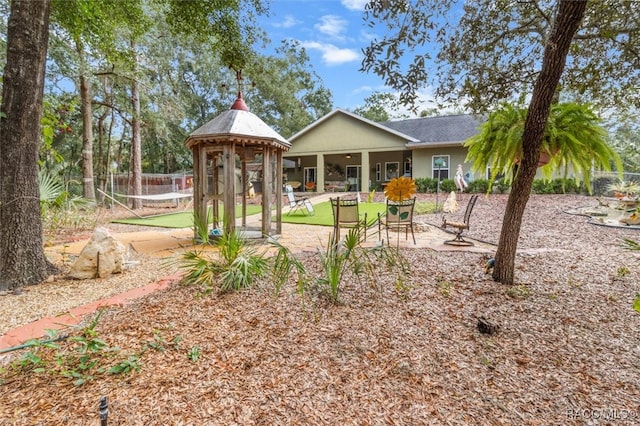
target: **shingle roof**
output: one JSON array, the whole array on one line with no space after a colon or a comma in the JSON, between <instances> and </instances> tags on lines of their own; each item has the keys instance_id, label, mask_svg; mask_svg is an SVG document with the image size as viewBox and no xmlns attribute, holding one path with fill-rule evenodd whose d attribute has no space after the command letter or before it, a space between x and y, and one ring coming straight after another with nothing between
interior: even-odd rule
<instances>
[{"instance_id":1,"label":"shingle roof","mask_svg":"<svg viewBox=\"0 0 640 426\"><path fill-rule=\"evenodd\" d=\"M285 150L287 150L292 146L286 139L274 130L253 113L251 113L242 98L242 94L239 92L238 97L232 106L230 110L225 111L200 127L191 133L184 142L189 147L196 143L201 142L218 143L215 141L221 141L230 139L237 140L241 140L245 143L260 145L273 145Z\"/></svg>"},{"instance_id":2,"label":"shingle roof","mask_svg":"<svg viewBox=\"0 0 640 426\"><path fill-rule=\"evenodd\" d=\"M479 127L482 123L481 118L473 115L451 115L449 116L443 116L419 118L381 123L381 125L413 137L420 141L407 143L408 147L449 144L460 144L470 137L478 133Z\"/></svg>"}]
</instances>

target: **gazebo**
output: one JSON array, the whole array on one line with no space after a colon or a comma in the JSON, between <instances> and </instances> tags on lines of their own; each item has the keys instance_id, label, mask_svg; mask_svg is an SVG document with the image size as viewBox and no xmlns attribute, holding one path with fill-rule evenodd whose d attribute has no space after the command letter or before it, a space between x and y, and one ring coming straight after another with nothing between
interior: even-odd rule
<instances>
[{"instance_id":1,"label":"gazebo","mask_svg":"<svg viewBox=\"0 0 640 426\"><path fill-rule=\"evenodd\" d=\"M281 234L282 226L282 185L283 181L282 154L292 147L289 142L250 111L239 92L236 100L230 110L224 112L191 133L185 141L186 146L192 150L194 173L194 217L207 218L209 204L212 203L213 219L213 227L220 229L219 218L219 202L222 201L223 211L223 232L230 233L236 229L236 195L241 193L242 207L242 228L247 231L246 213L248 189L246 164L253 161L257 155L262 155L262 209L261 236L272 236L272 204L274 192L276 203L276 227L275 234ZM237 191L236 184L237 164L240 165L240 178L241 190Z\"/></svg>"}]
</instances>

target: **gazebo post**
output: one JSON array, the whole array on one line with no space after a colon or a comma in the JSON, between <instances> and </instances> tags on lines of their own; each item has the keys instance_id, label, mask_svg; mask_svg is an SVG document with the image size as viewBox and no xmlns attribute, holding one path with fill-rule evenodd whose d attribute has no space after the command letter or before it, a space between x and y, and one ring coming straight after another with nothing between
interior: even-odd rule
<instances>
[{"instance_id":1,"label":"gazebo post","mask_svg":"<svg viewBox=\"0 0 640 426\"><path fill-rule=\"evenodd\" d=\"M242 227L246 229L247 225L246 220L246 214L247 202L246 200L247 196L247 192L246 175L247 177L246 164L247 160L246 153L246 149L243 143L243 147L241 155L241 169L242 201Z\"/></svg>"},{"instance_id":2,"label":"gazebo post","mask_svg":"<svg viewBox=\"0 0 640 426\"><path fill-rule=\"evenodd\" d=\"M282 223L281 219L282 215L282 208L283 186L282 178L283 176L283 158L281 150L275 150L276 158L276 172L277 170L276 179L276 198L276 216L278 219L276 225L276 234L282 234Z\"/></svg>"},{"instance_id":3,"label":"gazebo post","mask_svg":"<svg viewBox=\"0 0 640 426\"><path fill-rule=\"evenodd\" d=\"M235 189L235 145L232 143L226 143L223 147L223 165L224 187L223 203L224 209L223 220L224 232L228 234L232 233L235 229Z\"/></svg>"},{"instance_id":4,"label":"gazebo post","mask_svg":"<svg viewBox=\"0 0 640 426\"><path fill-rule=\"evenodd\" d=\"M273 178L271 164L271 150L269 147L265 146L263 150L263 177L262 200L262 228L261 230L263 235L270 235L271 223L271 193Z\"/></svg>"}]
</instances>

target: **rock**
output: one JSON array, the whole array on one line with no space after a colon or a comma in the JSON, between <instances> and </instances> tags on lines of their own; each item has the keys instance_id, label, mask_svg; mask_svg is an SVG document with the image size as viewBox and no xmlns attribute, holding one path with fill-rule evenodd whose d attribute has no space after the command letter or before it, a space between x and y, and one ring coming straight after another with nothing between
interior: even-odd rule
<instances>
[{"instance_id":1,"label":"rock","mask_svg":"<svg viewBox=\"0 0 640 426\"><path fill-rule=\"evenodd\" d=\"M93 235L87 244L83 249L75 263L71 267L69 276L76 279L81 279L104 278L116 273L121 273L123 268L127 251L125 246L111 235L107 229L102 227L98 227L94 231Z\"/></svg>"}]
</instances>

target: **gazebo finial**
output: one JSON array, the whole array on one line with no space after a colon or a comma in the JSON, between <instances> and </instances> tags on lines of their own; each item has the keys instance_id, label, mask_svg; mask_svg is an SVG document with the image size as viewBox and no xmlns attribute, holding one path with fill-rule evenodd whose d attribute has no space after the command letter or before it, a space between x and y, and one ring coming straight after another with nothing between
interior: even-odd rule
<instances>
[{"instance_id":1,"label":"gazebo finial","mask_svg":"<svg viewBox=\"0 0 640 426\"><path fill-rule=\"evenodd\" d=\"M236 78L238 85L238 96L231 108L231 110L238 110L249 111L249 109L242 97L242 83L243 79L242 74L242 70L236 70Z\"/></svg>"}]
</instances>

